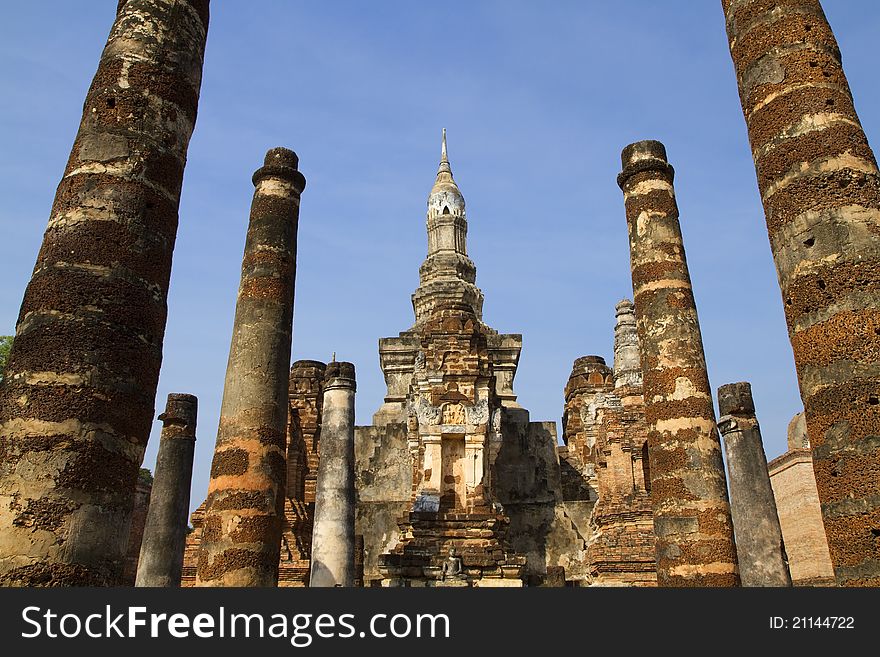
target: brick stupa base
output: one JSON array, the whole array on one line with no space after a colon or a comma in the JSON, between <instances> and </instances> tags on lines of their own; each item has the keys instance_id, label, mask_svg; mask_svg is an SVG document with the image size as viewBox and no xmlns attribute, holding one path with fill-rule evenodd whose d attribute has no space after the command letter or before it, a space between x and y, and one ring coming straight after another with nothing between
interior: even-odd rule
<instances>
[{"instance_id":1,"label":"brick stupa base","mask_svg":"<svg viewBox=\"0 0 880 657\"><path fill-rule=\"evenodd\" d=\"M391 587L522 587L525 557L512 554L504 539L509 521L505 516L491 513L441 512L435 513L414 512L398 523L403 539L391 552L380 557L381 585Z\"/></svg>"}]
</instances>

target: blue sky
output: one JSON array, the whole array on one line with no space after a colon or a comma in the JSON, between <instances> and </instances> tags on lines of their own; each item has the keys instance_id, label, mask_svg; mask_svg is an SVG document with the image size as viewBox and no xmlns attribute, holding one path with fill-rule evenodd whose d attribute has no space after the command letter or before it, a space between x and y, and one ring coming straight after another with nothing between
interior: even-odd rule
<instances>
[{"instance_id":1,"label":"blue sky","mask_svg":"<svg viewBox=\"0 0 880 657\"><path fill-rule=\"evenodd\" d=\"M751 381L769 459L785 451L786 423L802 406L718 0L591 2L316 2L257 0L213 3L198 119L184 179L157 414L169 392L191 392L201 399L192 506L204 500L216 431L252 186L249 179L269 147L294 148L307 181L299 224L293 358L351 360L358 371L357 423L367 425L386 392L378 364L377 342L412 325L411 297L426 250L425 211L439 156L441 127L447 127L453 173L468 203L469 249L485 297L484 320L501 332L522 333L524 346L514 389L534 420L561 420L564 385L575 357L596 353L611 361L614 303L632 293L622 195L615 182L623 146L647 138L663 140L674 168L681 221L713 388L741 379ZM11 334L94 71L114 17L116 0L81 2L47 0L37 3L5 3L0 33L0 235L0 334ZM880 132L880 98L876 74L876 36L880 31L880 4L870 0L824 0L823 5L839 41L857 110L870 140ZM160 426L156 421L143 465L154 465Z\"/></svg>"}]
</instances>

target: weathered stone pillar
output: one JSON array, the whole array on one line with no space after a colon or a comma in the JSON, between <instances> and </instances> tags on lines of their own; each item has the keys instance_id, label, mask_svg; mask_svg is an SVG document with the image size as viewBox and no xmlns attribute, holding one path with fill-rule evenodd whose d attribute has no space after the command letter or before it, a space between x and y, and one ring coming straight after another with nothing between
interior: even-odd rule
<instances>
[{"instance_id":1,"label":"weathered stone pillar","mask_svg":"<svg viewBox=\"0 0 880 657\"><path fill-rule=\"evenodd\" d=\"M718 390L719 411L721 415L718 425L723 438L730 484L731 512L734 528L742 586L791 586L791 578L784 557L783 539L759 425L756 417L750 384L745 381L721 386Z\"/></svg>"},{"instance_id":2,"label":"weathered stone pillar","mask_svg":"<svg viewBox=\"0 0 880 657\"><path fill-rule=\"evenodd\" d=\"M180 583L187 532L191 482L196 438L197 399L194 395L173 393L168 395L165 412L157 418L163 422L149 509L142 541L135 585L141 587L179 587Z\"/></svg>"},{"instance_id":3,"label":"weathered stone pillar","mask_svg":"<svg viewBox=\"0 0 880 657\"><path fill-rule=\"evenodd\" d=\"M634 305L629 299L624 299L616 304L615 309L616 320L614 332L614 363L613 372L615 389L628 386L642 386L642 374Z\"/></svg>"},{"instance_id":4,"label":"weathered stone pillar","mask_svg":"<svg viewBox=\"0 0 880 657\"><path fill-rule=\"evenodd\" d=\"M839 585L880 586L880 355L880 183L880 173L854 108L836 40L817 0L791 0L775 3L723 0L728 36L780 286L813 452L813 463L832 560Z\"/></svg>"},{"instance_id":5,"label":"weathered stone pillar","mask_svg":"<svg viewBox=\"0 0 880 657\"><path fill-rule=\"evenodd\" d=\"M141 469L136 483L134 500L128 534L127 546L120 586L134 587L136 578L140 553L146 522L151 500L152 478L148 470Z\"/></svg>"},{"instance_id":6,"label":"weathered stone pillar","mask_svg":"<svg viewBox=\"0 0 880 657\"><path fill-rule=\"evenodd\" d=\"M356 503L354 483L354 425L355 369L352 363L335 361L327 364L323 389L323 404L315 514L312 544L310 587L355 586L355 509Z\"/></svg>"},{"instance_id":7,"label":"weathered stone pillar","mask_svg":"<svg viewBox=\"0 0 880 657\"><path fill-rule=\"evenodd\" d=\"M178 207L188 143L195 124L208 19L208 0L127 0L118 3L117 15L84 104L82 120L56 196L31 280L25 292L0 397L0 586L119 585L127 537L118 530L129 523L138 471L151 428L166 319L166 300L178 219Z\"/></svg>"},{"instance_id":8,"label":"weathered stone pillar","mask_svg":"<svg viewBox=\"0 0 880 657\"><path fill-rule=\"evenodd\" d=\"M685 256L673 186L673 168L667 163L664 145L656 141L642 141L627 146L622 153L623 169L617 180L624 194L629 236L635 308L643 374L643 385L650 457L651 491L656 537L658 580L659 586L736 586L739 582L725 476L695 303Z\"/></svg>"},{"instance_id":9,"label":"weathered stone pillar","mask_svg":"<svg viewBox=\"0 0 880 657\"><path fill-rule=\"evenodd\" d=\"M277 147L267 152L264 165L252 176L255 189L251 209L215 451L211 471L203 534L197 569L197 586L276 586L284 511L284 494L286 471L286 430L288 406L288 369L290 364L298 211L305 180L297 168L299 160L293 151Z\"/></svg>"}]
</instances>

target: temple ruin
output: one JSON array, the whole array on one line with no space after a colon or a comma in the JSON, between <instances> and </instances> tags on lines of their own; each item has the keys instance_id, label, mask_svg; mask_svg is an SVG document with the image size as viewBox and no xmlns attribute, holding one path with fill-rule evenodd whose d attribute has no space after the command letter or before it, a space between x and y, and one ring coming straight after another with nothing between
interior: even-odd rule
<instances>
[{"instance_id":1,"label":"temple ruin","mask_svg":"<svg viewBox=\"0 0 880 657\"><path fill-rule=\"evenodd\" d=\"M413 324L377 343L387 393L368 426L354 426L355 367L346 361L298 360L290 366L299 203L306 182L293 150L272 148L257 171L208 494L186 524L195 437L196 397L170 395L154 487L137 481L155 401L183 168L196 114L208 20L208 0L122 0L95 77L21 310L0 396L0 586L134 585L157 586L503 587L672 586L880 586L880 368L879 269L880 172L855 112L834 35L817 0L721 0L804 405L789 427L789 452L767 463L749 383L722 385L716 414L680 223L667 147L655 140L636 141L622 150L620 230L628 229L633 297L601 312L614 336L613 363L597 355L577 356L560 397L561 436L553 420L533 421L513 389L524 339L489 327L468 246L466 198L454 178L444 128L438 168L427 198L427 252L412 299Z\"/></svg>"}]
</instances>

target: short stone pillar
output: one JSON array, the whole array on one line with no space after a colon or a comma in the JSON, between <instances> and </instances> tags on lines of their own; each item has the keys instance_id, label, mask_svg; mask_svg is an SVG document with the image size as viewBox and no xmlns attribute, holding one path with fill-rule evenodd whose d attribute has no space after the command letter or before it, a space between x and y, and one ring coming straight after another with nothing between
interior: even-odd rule
<instances>
[{"instance_id":1,"label":"short stone pillar","mask_svg":"<svg viewBox=\"0 0 880 657\"><path fill-rule=\"evenodd\" d=\"M139 587L179 587L180 583L187 532L191 482L196 438L197 398L189 394L172 393L168 395L165 412L157 417L163 424L155 469L152 492L142 541L135 585Z\"/></svg>"},{"instance_id":2,"label":"short stone pillar","mask_svg":"<svg viewBox=\"0 0 880 657\"><path fill-rule=\"evenodd\" d=\"M310 587L353 587L355 582L355 509L356 503L354 483L354 431L355 369L353 363L333 361L327 365L323 389L322 423L319 446L320 454L317 481L315 514L312 543Z\"/></svg>"},{"instance_id":3,"label":"short stone pillar","mask_svg":"<svg viewBox=\"0 0 880 657\"><path fill-rule=\"evenodd\" d=\"M284 515L289 373L292 331L297 231L300 197L305 185L296 154L284 147L268 150L264 165L252 176L255 187L244 254L215 451L211 471L203 533L197 569L196 586L276 586Z\"/></svg>"},{"instance_id":4,"label":"short stone pillar","mask_svg":"<svg viewBox=\"0 0 880 657\"><path fill-rule=\"evenodd\" d=\"M743 586L791 586L791 576L784 556L783 539L759 425L756 417L750 384L744 381L721 386L718 390L719 410L722 416L717 424L723 437L729 479L731 511L735 534L741 582Z\"/></svg>"},{"instance_id":5,"label":"short stone pillar","mask_svg":"<svg viewBox=\"0 0 880 657\"><path fill-rule=\"evenodd\" d=\"M623 191L628 225L635 310L641 362L650 459L651 492L656 538L658 586L734 586L739 584L733 532L724 469L696 308L685 254L673 184L674 169L667 161L665 147L658 141L642 141L627 146L622 153L622 170L617 181Z\"/></svg>"}]
</instances>

